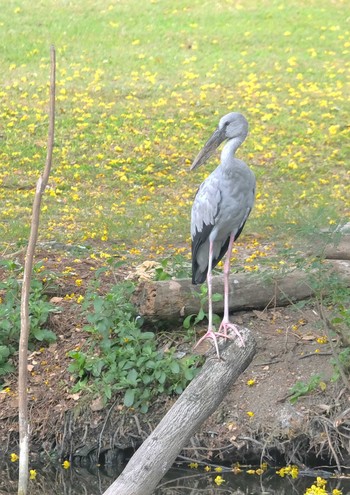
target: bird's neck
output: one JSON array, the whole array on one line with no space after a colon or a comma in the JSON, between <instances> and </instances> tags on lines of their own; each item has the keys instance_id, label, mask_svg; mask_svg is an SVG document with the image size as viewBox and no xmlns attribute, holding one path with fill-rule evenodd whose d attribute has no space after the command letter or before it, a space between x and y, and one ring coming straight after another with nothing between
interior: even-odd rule
<instances>
[{"instance_id":1,"label":"bird's neck","mask_svg":"<svg viewBox=\"0 0 350 495\"><path fill-rule=\"evenodd\" d=\"M243 142L245 138L246 137L237 137L229 140L225 145L222 150L221 155L221 164L229 164L233 158L237 149Z\"/></svg>"}]
</instances>

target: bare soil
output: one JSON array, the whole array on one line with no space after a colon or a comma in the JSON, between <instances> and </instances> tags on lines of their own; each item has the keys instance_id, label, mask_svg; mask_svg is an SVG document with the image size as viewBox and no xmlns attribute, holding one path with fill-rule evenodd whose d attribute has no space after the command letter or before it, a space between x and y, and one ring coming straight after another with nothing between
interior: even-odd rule
<instances>
[{"instance_id":1,"label":"bare soil","mask_svg":"<svg viewBox=\"0 0 350 495\"><path fill-rule=\"evenodd\" d=\"M281 464L294 463L301 465L347 465L350 448L350 417L349 390L341 380L331 383L334 368L331 363L332 354L330 344L321 340L324 335L321 318L314 302L310 301L302 310L294 306L233 314L232 318L236 324L253 329L258 345L258 351L251 365L233 386L220 406L197 433L182 455L189 459L217 462L247 462L256 464L262 461ZM72 394L73 378L67 370L70 360L67 352L85 345L87 337L82 319L75 303L63 296L74 292L83 294L93 273L102 261L88 259L73 263L73 256L51 252L39 252L36 259L44 259L46 267L61 276L51 300L61 308L61 312L52 316L50 324L58 336L57 342L47 347L38 348L29 354L29 390L33 456L39 457L56 455L60 459L70 458L80 465L99 462L123 461L145 438L175 401L177 397L159 397L147 415L123 408L121 397L117 397L104 409L98 401L86 400L84 394ZM7 376L4 389L0 394L0 453L15 452L18 444L18 434L16 376ZM295 404L291 404L291 387L301 381L308 383L315 374L320 374L322 379L315 389L300 397ZM104 274L106 286L129 275L134 269L123 266L118 270L117 278ZM68 267L75 270L62 277ZM82 281L79 287L75 282L76 278ZM192 347L187 346L187 353L193 352ZM205 353L205 344L198 352Z\"/></svg>"}]
</instances>

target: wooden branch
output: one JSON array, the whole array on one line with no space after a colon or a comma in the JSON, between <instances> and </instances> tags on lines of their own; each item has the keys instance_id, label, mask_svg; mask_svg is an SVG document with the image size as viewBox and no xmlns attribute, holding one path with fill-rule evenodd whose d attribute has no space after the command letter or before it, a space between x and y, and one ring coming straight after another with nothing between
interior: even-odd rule
<instances>
[{"instance_id":1,"label":"wooden branch","mask_svg":"<svg viewBox=\"0 0 350 495\"><path fill-rule=\"evenodd\" d=\"M272 273L268 274L232 274L230 278L230 291L229 306L231 311L265 308L272 303L278 306L288 305L292 301L307 299L313 295L314 291L310 284L310 273L300 270L296 270L283 276L276 276ZM133 302L137 307L140 315L152 320L173 320L192 314L197 314L200 307L198 294L199 286L193 286L190 279L175 280L144 282L140 284L135 292ZM324 265L329 268L329 272L338 274L346 286L350 287L350 261L342 260L327 260ZM213 293L223 294L223 276L214 276L213 281ZM213 311L220 314L223 310L223 301L213 302Z\"/></svg>"},{"instance_id":2,"label":"wooden branch","mask_svg":"<svg viewBox=\"0 0 350 495\"><path fill-rule=\"evenodd\" d=\"M245 347L238 347L235 341L228 340L225 344L220 338L220 353L223 359L219 361L215 356L215 351L211 351L211 357L208 358L199 375L194 379L155 429L133 456L117 480L105 491L104 495L148 495L152 494L158 483L172 465L180 452L187 444L194 433L202 424L216 409L228 392L230 387L238 377L247 367L252 360L256 351L256 343L249 329L243 328L241 332L245 343Z\"/></svg>"},{"instance_id":3,"label":"wooden branch","mask_svg":"<svg viewBox=\"0 0 350 495\"><path fill-rule=\"evenodd\" d=\"M52 45L50 53L51 63L50 86L49 130L48 135L47 155L43 175L38 179L33 204L30 235L25 259L23 281L21 297L21 326L19 346L18 395L19 393L19 427L20 449L19 474L18 495L24 495L27 493L28 483L29 430L27 384L28 379L27 374L27 367L28 343L30 327L29 318L29 298L35 248L38 235L39 225L40 210L42 195L46 187L51 168L53 148L54 136L55 102L55 50Z\"/></svg>"}]
</instances>

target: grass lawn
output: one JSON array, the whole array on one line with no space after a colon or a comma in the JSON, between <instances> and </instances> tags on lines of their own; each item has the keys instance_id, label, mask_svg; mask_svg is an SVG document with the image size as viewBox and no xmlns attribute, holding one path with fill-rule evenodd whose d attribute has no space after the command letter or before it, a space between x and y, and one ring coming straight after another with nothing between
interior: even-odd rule
<instances>
[{"instance_id":1,"label":"grass lawn","mask_svg":"<svg viewBox=\"0 0 350 495\"><path fill-rule=\"evenodd\" d=\"M57 49L57 101L54 161L41 219L40 242L53 240L69 244L98 244L102 251L135 259L160 258L177 253L189 255L189 221L191 204L197 187L218 161L219 155L197 172L189 173L189 165L224 113L234 110L244 112L250 124L250 135L238 153L253 169L257 177L257 202L240 242L249 243L257 250L278 240L294 242L295 231L315 226L335 225L349 215L350 35L348 2L340 0L283 1L279 0L190 0L126 0L46 1L10 0L2 4L0 16L0 201L0 253L13 251L27 241L35 183L46 156L49 66L49 47L52 42Z\"/></svg>"}]
</instances>

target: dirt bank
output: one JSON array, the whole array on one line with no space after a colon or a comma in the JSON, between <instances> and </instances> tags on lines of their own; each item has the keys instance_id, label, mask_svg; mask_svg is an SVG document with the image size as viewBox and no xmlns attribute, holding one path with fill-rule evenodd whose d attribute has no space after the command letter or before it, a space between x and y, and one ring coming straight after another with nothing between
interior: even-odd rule
<instances>
[{"instance_id":1,"label":"dirt bank","mask_svg":"<svg viewBox=\"0 0 350 495\"><path fill-rule=\"evenodd\" d=\"M253 362L228 393L223 403L196 434L182 455L191 459L203 459L219 462L248 462L256 464L263 460L269 463L318 465L336 465L346 464L350 450L348 429L350 424L349 391L341 380L332 383L334 368L331 363L331 347L324 337L320 310L311 301L300 310L300 306L236 313L233 318L236 323L252 329L258 344L258 350ZM72 300L61 298L64 293L83 292L91 273L91 261L76 264L74 277L84 282L78 288L72 280L66 279L56 300L62 311L51 318L51 326L58 336L57 342L47 347L39 348L29 355L29 385L33 456L56 456L61 459L71 458L77 464L85 466L92 464L110 462L121 463L145 438L177 398L159 397L147 414L124 409L121 398L116 397L103 409L96 401L87 401L82 394L72 394L73 379L67 370L70 360L67 355L69 351L85 344L87 335L83 329L84 324ZM7 376L4 390L0 395L0 448L3 454L16 451L18 439L16 376ZM292 405L290 389L298 382L309 383L316 374L322 375L314 389L301 397ZM51 254L47 266L60 271L71 261L61 256L55 259ZM126 270L119 272L120 279L126 276ZM193 352L188 344L187 353Z\"/></svg>"}]
</instances>

